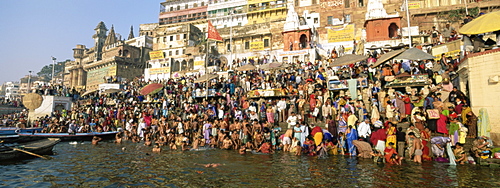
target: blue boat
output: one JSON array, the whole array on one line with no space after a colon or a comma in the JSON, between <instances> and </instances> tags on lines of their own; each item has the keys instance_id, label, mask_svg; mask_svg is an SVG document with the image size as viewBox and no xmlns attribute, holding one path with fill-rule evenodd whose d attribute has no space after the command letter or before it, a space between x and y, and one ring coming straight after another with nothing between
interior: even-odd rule
<instances>
[{"instance_id":1,"label":"blue boat","mask_svg":"<svg viewBox=\"0 0 500 188\"><path fill-rule=\"evenodd\" d=\"M43 128L39 127L28 128L24 128L8 127L0 127L0 135L15 135L19 133L30 133L41 132Z\"/></svg>"},{"instance_id":2,"label":"blue boat","mask_svg":"<svg viewBox=\"0 0 500 188\"><path fill-rule=\"evenodd\" d=\"M17 134L22 138L23 137L36 138L58 138L62 140L60 141L91 141L95 135L105 140L109 140L114 139L118 131L110 131L108 132L100 132L80 133L21 133Z\"/></svg>"}]
</instances>

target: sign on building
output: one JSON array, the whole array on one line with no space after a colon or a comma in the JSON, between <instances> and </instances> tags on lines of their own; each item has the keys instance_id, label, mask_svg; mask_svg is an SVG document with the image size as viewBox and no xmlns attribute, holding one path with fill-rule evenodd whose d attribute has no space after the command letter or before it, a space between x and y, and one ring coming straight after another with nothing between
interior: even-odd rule
<instances>
[{"instance_id":1,"label":"sign on building","mask_svg":"<svg viewBox=\"0 0 500 188\"><path fill-rule=\"evenodd\" d=\"M149 51L150 58L151 60L158 59L164 59L164 52L162 51L151 51L150 53Z\"/></svg>"},{"instance_id":2,"label":"sign on building","mask_svg":"<svg viewBox=\"0 0 500 188\"><path fill-rule=\"evenodd\" d=\"M349 24L345 25L333 26L327 29L328 43L342 42L347 41L353 41L351 40L355 39L355 29L354 24Z\"/></svg>"},{"instance_id":3,"label":"sign on building","mask_svg":"<svg viewBox=\"0 0 500 188\"><path fill-rule=\"evenodd\" d=\"M416 9L421 8L421 2L408 2L408 9Z\"/></svg>"},{"instance_id":4,"label":"sign on building","mask_svg":"<svg viewBox=\"0 0 500 188\"><path fill-rule=\"evenodd\" d=\"M254 41L256 42L251 42L250 45L250 49L256 51L263 51L264 49L264 42L262 41Z\"/></svg>"}]
</instances>

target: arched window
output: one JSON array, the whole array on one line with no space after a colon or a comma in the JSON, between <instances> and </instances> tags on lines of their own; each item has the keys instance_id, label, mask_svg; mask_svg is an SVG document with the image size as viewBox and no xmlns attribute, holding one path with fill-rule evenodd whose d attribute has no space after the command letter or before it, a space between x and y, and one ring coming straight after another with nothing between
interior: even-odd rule
<instances>
[{"instance_id":1,"label":"arched window","mask_svg":"<svg viewBox=\"0 0 500 188\"><path fill-rule=\"evenodd\" d=\"M388 37L390 38L394 38L398 36L398 31L399 27L394 23L391 23L388 28Z\"/></svg>"},{"instance_id":2,"label":"arched window","mask_svg":"<svg viewBox=\"0 0 500 188\"><path fill-rule=\"evenodd\" d=\"M172 72L178 72L180 69L180 62L179 61L175 61L172 66L171 69Z\"/></svg>"},{"instance_id":3,"label":"arched window","mask_svg":"<svg viewBox=\"0 0 500 188\"><path fill-rule=\"evenodd\" d=\"M307 46L308 40L306 35L304 34L303 33L300 37L300 48L302 49L307 48Z\"/></svg>"},{"instance_id":4,"label":"arched window","mask_svg":"<svg viewBox=\"0 0 500 188\"><path fill-rule=\"evenodd\" d=\"M131 56L130 55L128 50L124 50L123 52L123 56L127 57Z\"/></svg>"}]
</instances>

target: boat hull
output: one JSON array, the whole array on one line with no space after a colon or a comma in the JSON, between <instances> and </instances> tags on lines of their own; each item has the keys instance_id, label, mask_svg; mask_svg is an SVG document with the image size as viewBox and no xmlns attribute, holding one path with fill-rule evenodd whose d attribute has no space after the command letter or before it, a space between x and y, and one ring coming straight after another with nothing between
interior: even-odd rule
<instances>
[{"instance_id":1,"label":"boat hull","mask_svg":"<svg viewBox=\"0 0 500 188\"><path fill-rule=\"evenodd\" d=\"M39 132L43 130L43 128L36 127L32 128L24 128L22 129L14 127L0 127L0 135L15 135L19 133L32 133Z\"/></svg>"},{"instance_id":2,"label":"boat hull","mask_svg":"<svg viewBox=\"0 0 500 188\"><path fill-rule=\"evenodd\" d=\"M98 136L104 140L109 140L114 139L118 131L113 131L111 132L105 132L99 133L95 132L91 133L77 133L73 134L65 133L30 133L32 134L26 133L19 133L18 135L21 137L42 138L58 138L62 140L60 141L91 141L94 136Z\"/></svg>"},{"instance_id":3,"label":"boat hull","mask_svg":"<svg viewBox=\"0 0 500 188\"><path fill-rule=\"evenodd\" d=\"M12 149L13 147L17 148L33 153L40 155L43 155L52 154L53 147L58 143L60 142L60 139L56 139L50 138L51 139L46 139L35 141L30 142L13 146L2 146L0 149L1 149L0 154L0 161L5 161L18 160L28 158L32 158L36 156L34 156L21 151L19 151Z\"/></svg>"}]
</instances>

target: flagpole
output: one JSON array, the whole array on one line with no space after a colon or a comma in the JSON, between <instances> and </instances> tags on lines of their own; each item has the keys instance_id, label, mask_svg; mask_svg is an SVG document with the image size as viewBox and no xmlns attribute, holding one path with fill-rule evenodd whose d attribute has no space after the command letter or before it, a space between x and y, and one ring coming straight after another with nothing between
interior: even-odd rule
<instances>
[{"instance_id":1,"label":"flagpole","mask_svg":"<svg viewBox=\"0 0 500 188\"><path fill-rule=\"evenodd\" d=\"M208 88L209 88L208 86L209 82L208 75L208 64L209 48L209 41L208 36L206 41L205 48L206 52L205 59L205 75L207 80L206 83L206 94L205 98L208 103L208 91L209 93Z\"/></svg>"},{"instance_id":2,"label":"flagpole","mask_svg":"<svg viewBox=\"0 0 500 188\"><path fill-rule=\"evenodd\" d=\"M408 28L409 47L410 48L412 48L412 40L410 26L410 20L409 7L408 0L406 0L405 5L406 3L406 13L408 26L407 30Z\"/></svg>"}]
</instances>

